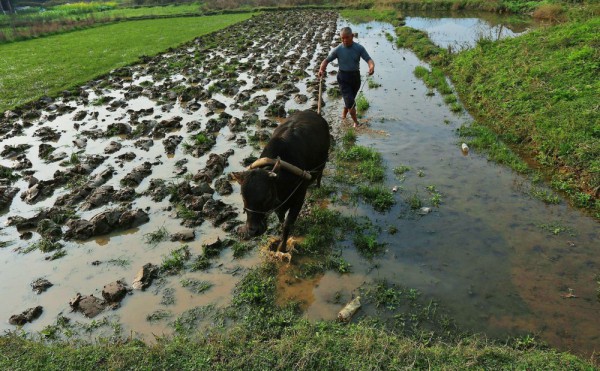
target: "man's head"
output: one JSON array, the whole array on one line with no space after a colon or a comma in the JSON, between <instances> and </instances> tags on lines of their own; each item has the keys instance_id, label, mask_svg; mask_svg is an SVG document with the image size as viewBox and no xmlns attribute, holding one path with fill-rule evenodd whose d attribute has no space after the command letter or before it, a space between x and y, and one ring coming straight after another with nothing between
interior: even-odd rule
<instances>
[{"instance_id":1,"label":"man's head","mask_svg":"<svg viewBox=\"0 0 600 371\"><path fill-rule=\"evenodd\" d=\"M351 46L353 42L353 39L354 35L351 28L349 27L345 27L341 29L340 34L341 39L344 46L347 47Z\"/></svg>"}]
</instances>

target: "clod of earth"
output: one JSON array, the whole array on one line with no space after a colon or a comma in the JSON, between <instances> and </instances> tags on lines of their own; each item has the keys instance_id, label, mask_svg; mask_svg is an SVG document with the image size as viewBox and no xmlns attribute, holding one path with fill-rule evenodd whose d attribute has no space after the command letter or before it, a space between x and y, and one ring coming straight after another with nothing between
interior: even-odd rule
<instances>
[{"instance_id":1,"label":"clod of earth","mask_svg":"<svg viewBox=\"0 0 600 371\"><path fill-rule=\"evenodd\" d=\"M117 303L121 301L124 297L130 290L123 281L118 280L116 281L105 285L102 291L102 297L109 303Z\"/></svg>"},{"instance_id":2,"label":"clod of earth","mask_svg":"<svg viewBox=\"0 0 600 371\"><path fill-rule=\"evenodd\" d=\"M38 294L42 294L40 293L44 292L53 285L53 284L46 279L42 278L39 278L34 281L31 284L33 291L37 293Z\"/></svg>"},{"instance_id":3,"label":"clod of earth","mask_svg":"<svg viewBox=\"0 0 600 371\"><path fill-rule=\"evenodd\" d=\"M110 154L114 153L118 151L122 148L122 144L118 142L112 141L111 141L104 150L104 153L109 154Z\"/></svg>"},{"instance_id":4,"label":"clod of earth","mask_svg":"<svg viewBox=\"0 0 600 371\"><path fill-rule=\"evenodd\" d=\"M225 167L228 165L227 158L235 152L231 149L220 155L218 155L213 153L209 154L209 159L207 160L206 167L202 169L195 174L193 179L197 182L211 182L216 177L222 174Z\"/></svg>"},{"instance_id":5,"label":"clod of earth","mask_svg":"<svg viewBox=\"0 0 600 371\"><path fill-rule=\"evenodd\" d=\"M224 195L228 195L232 193L233 192L233 188L231 184L227 179L226 177L221 177L215 181L215 189L218 194L223 196Z\"/></svg>"},{"instance_id":6,"label":"clod of earth","mask_svg":"<svg viewBox=\"0 0 600 371\"><path fill-rule=\"evenodd\" d=\"M137 187L141 183L143 179L150 175L152 173L151 168L152 168L152 164L146 161L141 165L136 167L121 180L121 184L125 186L133 187Z\"/></svg>"},{"instance_id":7,"label":"clod of earth","mask_svg":"<svg viewBox=\"0 0 600 371\"><path fill-rule=\"evenodd\" d=\"M179 241L184 242L193 241L195 238L195 231L192 229L187 229L175 233L170 236L170 240L173 241Z\"/></svg>"},{"instance_id":8,"label":"clod of earth","mask_svg":"<svg viewBox=\"0 0 600 371\"><path fill-rule=\"evenodd\" d=\"M5 186L0 186L0 210L3 210L11 205L15 195L19 192L19 189L17 188Z\"/></svg>"},{"instance_id":9,"label":"clod of earth","mask_svg":"<svg viewBox=\"0 0 600 371\"><path fill-rule=\"evenodd\" d=\"M107 307L106 302L92 295L87 296L83 296L79 293L77 293L76 297L72 299L69 303L73 311L78 311L82 313L89 318L93 318L103 311Z\"/></svg>"},{"instance_id":10,"label":"clod of earth","mask_svg":"<svg viewBox=\"0 0 600 371\"><path fill-rule=\"evenodd\" d=\"M85 240L95 236L103 235L112 232L133 228L143 224L149 221L149 217L147 213L141 209L133 210L127 210L120 208L105 211L96 215L89 220L81 219L72 219L68 221L66 225L69 228L65 234L65 239Z\"/></svg>"},{"instance_id":11,"label":"clod of earth","mask_svg":"<svg viewBox=\"0 0 600 371\"><path fill-rule=\"evenodd\" d=\"M22 326L33 321L34 320L40 317L43 311L43 306L35 306L37 307L30 308L21 313L22 314L12 315L9 319L9 323L12 325Z\"/></svg>"},{"instance_id":12,"label":"clod of earth","mask_svg":"<svg viewBox=\"0 0 600 371\"><path fill-rule=\"evenodd\" d=\"M132 286L135 289L140 290L144 290L151 285L152 281L157 277L160 269L159 267L150 263L147 263L139 270L133 281Z\"/></svg>"},{"instance_id":13,"label":"clod of earth","mask_svg":"<svg viewBox=\"0 0 600 371\"><path fill-rule=\"evenodd\" d=\"M163 144L165 148L166 153L170 155L174 154L177 147L182 141L183 137L179 135L173 135L163 140Z\"/></svg>"}]
</instances>

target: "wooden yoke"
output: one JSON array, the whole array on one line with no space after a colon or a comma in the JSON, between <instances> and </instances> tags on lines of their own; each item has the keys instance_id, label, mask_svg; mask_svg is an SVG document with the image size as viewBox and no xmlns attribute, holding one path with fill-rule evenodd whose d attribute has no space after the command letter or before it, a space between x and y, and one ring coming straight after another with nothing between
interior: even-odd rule
<instances>
[{"instance_id":1,"label":"wooden yoke","mask_svg":"<svg viewBox=\"0 0 600 371\"><path fill-rule=\"evenodd\" d=\"M250 170L270 165L275 166L279 165L279 166L295 175L299 176L307 180L311 180L312 176L309 172L301 169L289 163L284 161L279 158L275 159L265 157L257 160L248 167L248 170Z\"/></svg>"}]
</instances>

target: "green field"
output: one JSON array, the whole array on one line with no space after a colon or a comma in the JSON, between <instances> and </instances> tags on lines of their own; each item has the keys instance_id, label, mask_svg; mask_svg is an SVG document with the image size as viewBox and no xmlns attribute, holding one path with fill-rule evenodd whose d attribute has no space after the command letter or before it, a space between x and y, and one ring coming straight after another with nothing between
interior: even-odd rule
<instances>
[{"instance_id":1,"label":"green field","mask_svg":"<svg viewBox=\"0 0 600 371\"><path fill-rule=\"evenodd\" d=\"M119 23L32 40L0 45L0 63L3 67L0 83L0 112L19 106L45 95L52 96L63 90L82 84L115 68L131 64L144 55L151 56L191 40L197 37L223 28L251 17L252 13L133 21Z\"/></svg>"}]
</instances>

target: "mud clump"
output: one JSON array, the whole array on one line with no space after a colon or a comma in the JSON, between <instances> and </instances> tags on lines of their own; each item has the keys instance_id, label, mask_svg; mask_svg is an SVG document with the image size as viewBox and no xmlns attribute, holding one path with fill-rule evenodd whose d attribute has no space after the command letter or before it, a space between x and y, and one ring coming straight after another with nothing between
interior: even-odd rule
<instances>
[{"instance_id":1,"label":"mud clump","mask_svg":"<svg viewBox=\"0 0 600 371\"><path fill-rule=\"evenodd\" d=\"M10 206L15 196L19 191L19 189L17 188L5 186L0 186L0 210L4 210Z\"/></svg>"},{"instance_id":2,"label":"mud clump","mask_svg":"<svg viewBox=\"0 0 600 371\"><path fill-rule=\"evenodd\" d=\"M53 286L53 284L46 279L42 278L39 278L34 281L31 284L33 291L37 293L38 295L45 291L49 288Z\"/></svg>"},{"instance_id":3,"label":"mud clump","mask_svg":"<svg viewBox=\"0 0 600 371\"><path fill-rule=\"evenodd\" d=\"M102 296L107 303L114 304L119 303L125 296L130 290L123 281L118 280L108 284L104 286L102 292Z\"/></svg>"},{"instance_id":4,"label":"mud clump","mask_svg":"<svg viewBox=\"0 0 600 371\"><path fill-rule=\"evenodd\" d=\"M89 318L94 318L99 314L106 308L107 304L106 302L92 295L87 296L83 296L79 293L77 293L76 297L70 300L69 304L73 311L78 311L82 313Z\"/></svg>"},{"instance_id":5,"label":"mud clump","mask_svg":"<svg viewBox=\"0 0 600 371\"><path fill-rule=\"evenodd\" d=\"M231 184L227 179L226 177L221 177L215 181L215 189L218 194L223 196L224 195L228 195L232 193L233 192L233 188Z\"/></svg>"},{"instance_id":6,"label":"mud clump","mask_svg":"<svg viewBox=\"0 0 600 371\"><path fill-rule=\"evenodd\" d=\"M235 152L232 150L230 150L221 155L218 155L213 153L209 154L209 158L207 162L206 167L198 172L194 177L194 181L208 182L212 182L214 178L222 174L224 169L228 165L227 158Z\"/></svg>"},{"instance_id":7,"label":"mud clump","mask_svg":"<svg viewBox=\"0 0 600 371\"><path fill-rule=\"evenodd\" d=\"M72 219L67 222L68 229L64 236L65 240L83 240L113 232L133 228L143 224L149 221L149 217L147 213L140 209L136 210L112 209L100 213L91 218L89 221L84 219Z\"/></svg>"},{"instance_id":8,"label":"mud clump","mask_svg":"<svg viewBox=\"0 0 600 371\"><path fill-rule=\"evenodd\" d=\"M150 175L152 173L151 168L152 168L152 164L148 162L144 162L143 164L134 168L132 172L128 173L121 181L121 185L131 187L137 187L141 183L143 179Z\"/></svg>"},{"instance_id":9,"label":"mud clump","mask_svg":"<svg viewBox=\"0 0 600 371\"><path fill-rule=\"evenodd\" d=\"M156 277L157 279L160 269L159 267L150 263L147 263L139 270L134 279L132 285L133 289L140 290L144 290L151 285L152 282Z\"/></svg>"},{"instance_id":10,"label":"mud clump","mask_svg":"<svg viewBox=\"0 0 600 371\"><path fill-rule=\"evenodd\" d=\"M11 325L22 326L27 323L31 323L36 319L40 317L43 311L43 306L35 306L37 307L30 308L21 313L22 314L13 315L9 318L9 322Z\"/></svg>"},{"instance_id":11,"label":"mud clump","mask_svg":"<svg viewBox=\"0 0 600 371\"><path fill-rule=\"evenodd\" d=\"M170 240L173 241L177 241L186 242L193 241L195 238L195 233L193 229L187 229L175 233L170 236Z\"/></svg>"}]
</instances>

